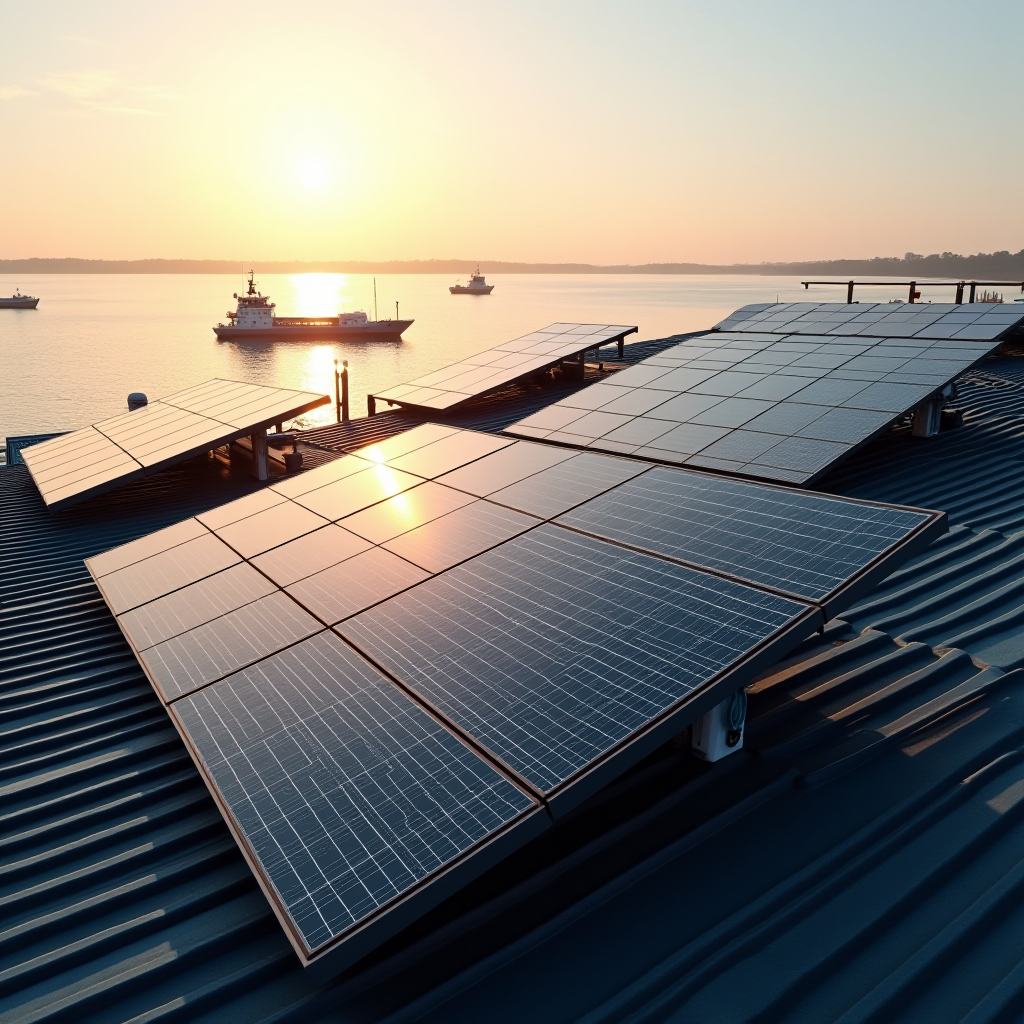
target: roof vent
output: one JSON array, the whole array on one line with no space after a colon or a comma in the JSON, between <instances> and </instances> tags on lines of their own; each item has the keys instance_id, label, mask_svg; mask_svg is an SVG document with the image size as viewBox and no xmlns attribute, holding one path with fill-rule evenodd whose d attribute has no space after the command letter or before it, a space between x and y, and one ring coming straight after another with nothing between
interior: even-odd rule
<instances>
[{"instance_id":1,"label":"roof vent","mask_svg":"<svg viewBox=\"0 0 1024 1024\"><path fill-rule=\"evenodd\" d=\"M148 400L146 394L139 392L133 392L128 395L127 402L129 411L134 411L148 405Z\"/></svg>"}]
</instances>

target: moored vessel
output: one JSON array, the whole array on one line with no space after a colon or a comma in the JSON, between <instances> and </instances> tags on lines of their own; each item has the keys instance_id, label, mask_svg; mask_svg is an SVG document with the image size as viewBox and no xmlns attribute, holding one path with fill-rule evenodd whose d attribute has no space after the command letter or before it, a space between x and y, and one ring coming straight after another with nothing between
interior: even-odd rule
<instances>
[{"instance_id":1,"label":"moored vessel","mask_svg":"<svg viewBox=\"0 0 1024 1024\"><path fill-rule=\"evenodd\" d=\"M464 285L456 283L449 288L451 294L462 294L489 295L495 286L486 284L485 277L480 274L479 265L478 265L475 273L471 275L468 282Z\"/></svg>"},{"instance_id":2,"label":"moored vessel","mask_svg":"<svg viewBox=\"0 0 1024 1024\"><path fill-rule=\"evenodd\" d=\"M40 300L38 297L34 297L21 294L17 286L14 295L7 297L0 297L0 309L36 309Z\"/></svg>"},{"instance_id":3,"label":"moored vessel","mask_svg":"<svg viewBox=\"0 0 1024 1024\"><path fill-rule=\"evenodd\" d=\"M415 321L411 320L370 320L365 312L359 311L332 316L314 317L280 317L275 314L276 304L257 290L254 281L254 273L250 271L247 291L244 295L234 294L237 303L236 310L227 312L228 323L217 324L213 329L219 340L264 340L287 341L322 340L400 340L402 333Z\"/></svg>"}]
</instances>

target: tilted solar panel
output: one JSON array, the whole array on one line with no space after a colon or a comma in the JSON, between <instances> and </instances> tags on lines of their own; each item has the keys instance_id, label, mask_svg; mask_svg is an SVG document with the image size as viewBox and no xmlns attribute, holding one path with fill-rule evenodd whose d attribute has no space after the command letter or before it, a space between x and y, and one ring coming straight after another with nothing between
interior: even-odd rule
<instances>
[{"instance_id":1,"label":"tilted solar panel","mask_svg":"<svg viewBox=\"0 0 1024 1024\"><path fill-rule=\"evenodd\" d=\"M716 330L747 332L895 338L974 340L995 340L1024 319L1024 309L1001 303L818 303L754 304L741 308L717 325Z\"/></svg>"},{"instance_id":2,"label":"tilted solar panel","mask_svg":"<svg viewBox=\"0 0 1024 1024\"><path fill-rule=\"evenodd\" d=\"M428 424L87 561L90 571L190 750L299 956L306 963L328 954L351 963L738 689L850 602L857 588L889 572L945 528L945 515L795 491Z\"/></svg>"},{"instance_id":3,"label":"tilted solar panel","mask_svg":"<svg viewBox=\"0 0 1024 1024\"><path fill-rule=\"evenodd\" d=\"M446 411L496 389L537 373L588 350L615 343L621 344L625 337L637 331L635 326L592 324L558 323L467 358L411 381L374 394L373 399L396 405Z\"/></svg>"},{"instance_id":4,"label":"tilted solar panel","mask_svg":"<svg viewBox=\"0 0 1024 1024\"><path fill-rule=\"evenodd\" d=\"M1000 342L927 337L858 337L725 331L689 339L570 396L506 428L514 435L672 463L806 485L910 411L940 395L958 376L989 355Z\"/></svg>"},{"instance_id":5,"label":"tilted solar panel","mask_svg":"<svg viewBox=\"0 0 1024 1024\"><path fill-rule=\"evenodd\" d=\"M47 506L54 511L141 477L145 476L330 402L329 396L299 391L216 379L153 402L144 407L24 449L21 455Z\"/></svg>"}]
</instances>

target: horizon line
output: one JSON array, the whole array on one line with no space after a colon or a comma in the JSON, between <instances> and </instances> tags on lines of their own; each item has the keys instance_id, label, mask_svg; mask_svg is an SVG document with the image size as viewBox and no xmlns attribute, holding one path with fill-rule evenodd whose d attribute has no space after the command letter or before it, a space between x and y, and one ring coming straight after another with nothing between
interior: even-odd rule
<instances>
[{"instance_id":1,"label":"horizon line","mask_svg":"<svg viewBox=\"0 0 1024 1024\"><path fill-rule=\"evenodd\" d=\"M483 273L490 273L701 274L790 275L794 273L870 274L873 269L887 274L897 270L950 275L975 272L1002 273L1024 279L1024 249L1016 253L1002 251L964 255L948 252L926 255L907 253L902 257L886 256L821 260L741 262L716 264L678 261L634 264L597 264L578 262L539 262L447 259L375 260L254 260L190 259L157 257L131 260L120 260L77 257L33 257L0 259L0 273L205 273L228 274L244 273L247 267L265 273L311 272L332 273L460 273L478 265Z\"/></svg>"}]
</instances>

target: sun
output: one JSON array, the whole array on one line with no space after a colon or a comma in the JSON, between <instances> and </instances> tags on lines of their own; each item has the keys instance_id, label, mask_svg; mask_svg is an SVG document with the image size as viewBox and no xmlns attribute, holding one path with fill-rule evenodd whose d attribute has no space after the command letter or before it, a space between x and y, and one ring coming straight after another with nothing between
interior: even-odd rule
<instances>
[{"instance_id":1,"label":"sun","mask_svg":"<svg viewBox=\"0 0 1024 1024\"><path fill-rule=\"evenodd\" d=\"M328 169L324 160L318 157L310 156L302 159L298 164L297 171L298 180L306 188L312 190L321 188L327 183L328 175Z\"/></svg>"}]
</instances>

